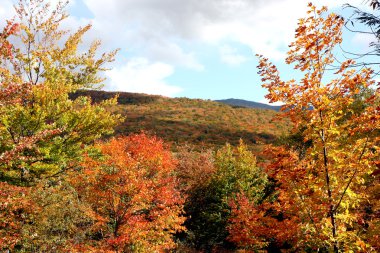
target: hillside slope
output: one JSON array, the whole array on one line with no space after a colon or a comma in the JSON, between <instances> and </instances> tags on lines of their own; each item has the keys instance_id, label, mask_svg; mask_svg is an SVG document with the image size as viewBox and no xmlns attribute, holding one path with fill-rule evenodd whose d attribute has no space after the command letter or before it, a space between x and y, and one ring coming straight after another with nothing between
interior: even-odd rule
<instances>
[{"instance_id":1,"label":"hillside slope","mask_svg":"<svg viewBox=\"0 0 380 253\"><path fill-rule=\"evenodd\" d=\"M272 142L280 135L284 133L290 128L287 122L272 121L277 112L269 110L246 108L238 108L221 103L208 100L181 98L170 98L159 96L122 92L86 91L82 91L71 96L73 98L80 95L89 96L96 102L118 95L118 105L109 109L115 112L119 113L126 117L125 122L116 129L117 134L128 134L142 131L143 130L156 135L174 144L182 144L187 143L198 146L209 147L218 147L228 142L232 144L237 144L242 138L246 143L258 148L263 144Z\"/></svg>"}]
</instances>

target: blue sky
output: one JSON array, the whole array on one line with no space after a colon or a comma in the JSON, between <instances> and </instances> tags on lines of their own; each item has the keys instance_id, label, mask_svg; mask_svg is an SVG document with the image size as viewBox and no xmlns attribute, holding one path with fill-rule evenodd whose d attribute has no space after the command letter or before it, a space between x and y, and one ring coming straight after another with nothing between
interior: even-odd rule
<instances>
[{"instance_id":1,"label":"blue sky","mask_svg":"<svg viewBox=\"0 0 380 253\"><path fill-rule=\"evenodd\" d=\"M104 1L95 0L71 0L68 10L70 16L64 27L73 29L91 22L93 29L85 36L84 44L88 46L93 39L103 40L102 50L106 51L121 48L116 60L112 65L112 69L106 73L105 90L112 90L147 93L176 97L184 97L208 99L237 98L265 102L264 96L266 92L261 86L259 77L256 69L257 61L254 55L258 53L269 57L279 68L284 79L292 78L292 70L283 64L287 46L292 41L298 18L305 16L308 1L302 0L111 0ZM348 34L344 36L348 48L363 49L367 47L370 38L359 35ZM347 2L354 5L361 4L363 0L316 0L317 6L326 5L333 11L342 12L341 6ZM13 0L0 0L0 16L11 17Z\"/></svg>"}]
</instances>

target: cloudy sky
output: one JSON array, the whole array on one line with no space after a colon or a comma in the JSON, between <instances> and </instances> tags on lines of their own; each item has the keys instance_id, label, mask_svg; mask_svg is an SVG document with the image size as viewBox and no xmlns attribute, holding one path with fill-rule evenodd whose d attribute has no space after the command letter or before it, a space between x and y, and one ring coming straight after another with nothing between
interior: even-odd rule
<instances>
[{"instance_id":1,"label":"cloudy sky","mask_svg":"<svg viewBox=\"0 0 380 253\"><path fill-rule=\"evenodd\" d=\"M238 98L263 102L265 91L261 88L256 69L257 60L254 56L257 53L267 56L278 65L285 79L291 76L291 72L283 63L288 44L293 38L298 18L304 17L308 1L302 0L109 0L105 1L95 0L71 0L68 10L70 16L65 25L74 28L91 22L93 29L86 35L85 42L100 38L103 42L102 50L121 49L107 76L106 90L138 92L176 97L181 96L208 99ZM342 5L347 2L354 5L362 3L364 0L318 0L317 5L326 5L332 10L342 13ZM0 0L0 16L7 17L12 13L12 5L16 0ZM346 39L356 47L367 47L368 39L348 34Z\"/></svg>"}]
</instances>

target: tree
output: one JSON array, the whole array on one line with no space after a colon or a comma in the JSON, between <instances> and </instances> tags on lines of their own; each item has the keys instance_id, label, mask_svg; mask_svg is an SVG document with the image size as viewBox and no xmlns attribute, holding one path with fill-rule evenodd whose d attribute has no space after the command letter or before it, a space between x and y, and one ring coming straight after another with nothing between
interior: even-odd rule
<instances>
[{"instance_id":1,"label":"tree","mask_svg":"<svg viewBox=\"0 0 380 253\"><path fill-rule=\"evenodd\" d=\"M288 249L293 247L298 250L297 245L302 245L302 234L300 225L304 219L298 215L304 210L305 205L300 205L295 202L293 192L291 187L287 188L284 186L299 180L297 179L298 171L294 171L291 177L283 178L282 181L266 167L268 173L268 179L271 183L272 189L268 191L266 196L260 202L256 201L244 192L240 193L234 201L230 202L231 212L228 229L230 234L228 239L233 242L240 248L253 251L266 250L272 252L277 252L281 249ZM295 151L289 153L287 147L273 147L267 151L266 158L272 166L278 170L291 170L295 167L299 157L299 151L296 146ZM316 251L318 246L309 249ZM317 237L313 242L317 246Z\"/></svg>"},{"instance_id":2,"label":"tree","mask_svg":"<svg viewBox=\"0 0 380 253\"><path fill-rule=\"evenodd\" d=\"M22 239L22 235L21 230L24 225L30 222L31 217L33 214L34 205L30 200L25 197L28 194L29 190L28 188L14 186L4 182L0 182L0 250L5 252L8 250L12 250L20 246Z\"/></svg>"},{"instance_id":3,"label":"tree","mask_svg":"<svg viewBox=\"0 0 380 253\"><path fill-rule=\"evenodd\" d=\"M114 127L120 120L119 115L113 115L105 110L106 105L116 103L115 99L98 104L92 104L90 98L80 97L74 100L70 100L68 95L79 89L96 88L103 80L98 73L105 70L104 65L112 61L116 51L96 57L100 41L95 41L85 53L79 53L79 47L84 34L90 29L90 25L84 27L71 34L67 31L61 30L59 26L67 16L65 9L66 3L59 2L53 9L48 1L40 0L21 0L16 8L17 16L13 21L9 21L0 36L0 88L2 92L0 99L0 180L21 184L28 184L39 178L58 174L74 166L87 146L99 137L112 132Z\"/></svg>"},{"instance_id":4,"label":"tree","mask_svg":"<svg viewBox=\"0 0 380 253\"><path fill-rule=\"evenodd\" d=\"M308 17L300 19L296 33L295 41L291 43L286 62L305 75L300 81L292 80L285 82L281 80L278 69L267 58L259 56L259 73L262 77L263 85L270 92L266 97L272 102L280 101L285 103L283 117L289 117L294 125L294 133L303 127L303 141L310 144L301 157L296 150L289 150L283 147L269 147L266 152L272 159L266 168L270 177L274 178L278 185L277 189L278 193L277 200L266 207L262 213L264 218L270 216L270 211L284 215L286 219L290 220L296 229L292 234L298 238L293 247L300 250L359 251L365 251L371 248L365 235L378 228L362 220L364 214L359 205L371 201L366 184L369 180L373 180L376 163L379 159L379 139L378 130L380 126L379 87L368 98L364 98L367 107L354 111L353 106L356 102L355 96L360 93L360 87L372 87L376 84L371 78L373 71L367 68L352 69L353 60L344 61L335 73L329 73L329 67L336 62L333 52L335 46L342 42L341 30L344 23L343 19L335 14L325 15L327 8L318 9L309 3ZM280 226L285 219L278 217L271 221ZM250 230L251 236L259 238L261 229L259 233ZM273 235L280 237L285 234Z\"/></svg>"},{"instance_id":5,"label":"tree","mask_svg":"<svg viewBox=\"0 0 380 253\"><path fill-rule=\"evenodd\" d=\"M216 169L208 183L202 187L196 187L189 197L185 209L186 214L188 218L185 223L186 226L193 238L189 238L197 247L209 251L216 250L220 247L225 248L232 248L235 246L231 242L227 240L229 233L227 228L229 221L231 210L230 204L242 190L253 199L260 201L265 194L267 183L265 174L257 167L255 156L249 151L247 146L241 141L238 147L234 148L227 144L224 148L220 149L215 156L215 160L214 165Z\"/></svg>"},{"instance_id":6,"label":"tree","mask_svg":"<svg viewBox=\"0 0 380 253\"><path fill-rule=\"evenodd\" d=\"M80 245L84 245L89 239L87 234L91 234L91 228L94 223L94 219L91 215L90 205L81 199L75 189L69 182L71 180L60 180L58 183L54 180L42 180L34 187L22 187L28 190L28 194L23 197L25 202L33 203L33 213L29 215L29 222L25 222L20 229L21 240L18 246L19 250L23 252L83 252L83 250L74 251Z\"/></svg>"},{"instance_id":7,"label":"tree","mask_svg":"<svg viewBox=\"0 0 380 253\"><path fill-rule=\"evenodd\" d=\"M172 237L174 233L183 230L182 224L184 220L182 216L183 201L177 188L177 180L174 175L174 170L176 163L171 154L164 146L163 142L155 137L149 137L144 134L127 136L113 139L109 142L97 145L102 153L101 159L95 159L88 156L82 163L83 169L80 174L73 177L73 182L80 196L85 202L90 204L95 223L92 229L94 242L99 248L127 252L159 252L173 248L175 245Z\"/></svg>"},{"instance_id":8,"label":"tree","mask_svg":"<svg viewBox=\"0 0 380 253\"><path fill-rule=\"evenodd\" d=\"M178 161L176 168L176 175L179 181L179 188L183 196L187 198L195 191L199 188L202 188L208 185L216 169L214 165L214 155L213 151L209 149L208 150L194 151L191 147L184 145L186 146L179 146L176 154L176 158Z\"/></svg>"}]
</instances>

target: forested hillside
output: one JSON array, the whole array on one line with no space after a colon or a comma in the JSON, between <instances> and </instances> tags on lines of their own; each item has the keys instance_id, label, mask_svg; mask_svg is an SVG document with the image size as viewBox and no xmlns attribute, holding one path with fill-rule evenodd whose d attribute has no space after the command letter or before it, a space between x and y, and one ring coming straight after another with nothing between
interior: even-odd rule
<instances>
[{"instance_id":1,"label":"forested hillside","mask_svg":"<svg viewBox=\"0 0 380 253\"><path fill-rule=\"evenodd\" d=\"M89 91L79 91L75 94L70 95L74 98L80 95L91 97L94 102L98 102L118 96L118 104L109 109L125 117L127 119L120 125L116 127L116 134L125 134L138 133L143 130L149 133L154 134L174 144L183 144L187 143L200 147L218 147L222 146L227 142L235 145L238 144L240 139L251 145L254 149L259 150L264 144L273 143L278 137L286 134L290 128L290 122L286 121L279 121L275 119L277 112L271 110L247 108L239 108L208 100L181 98L171 98L159 96L121 92Z\"/></svg>"}]
</instances>

